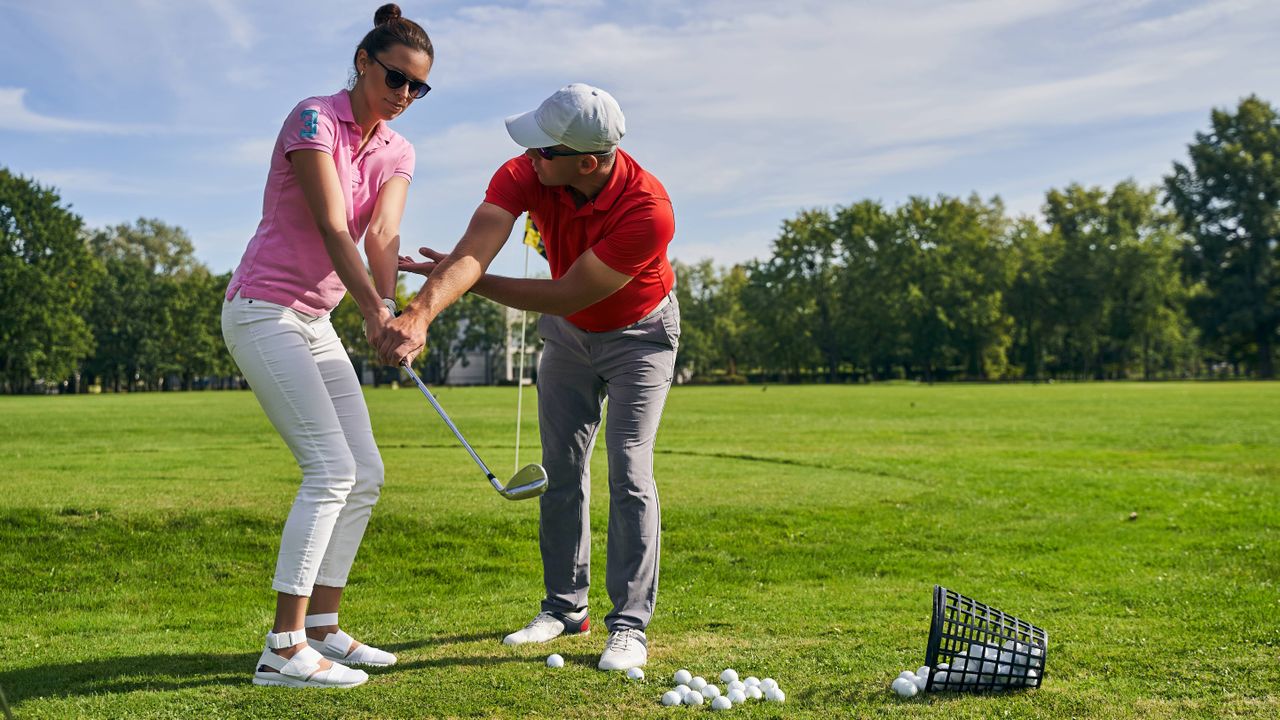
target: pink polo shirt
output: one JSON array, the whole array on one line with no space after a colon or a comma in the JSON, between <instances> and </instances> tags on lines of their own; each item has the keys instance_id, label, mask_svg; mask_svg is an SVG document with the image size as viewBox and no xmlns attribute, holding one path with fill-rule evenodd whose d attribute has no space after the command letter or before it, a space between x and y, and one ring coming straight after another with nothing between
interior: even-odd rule
<instances>
[{"instance_id":1,"label":"pink polo shirt","mask_svg":"<svg viewBox=\"0 0 1280 720\"><path fill-rule=\"evenodd\" d=\"M264 194L262 219L227 287L226 298L232 299L238 291L242 296L279 304L318 318L334 309L347 291L332 264L288 156L293 150L316 149L332 155L344 195L347 226L352 238L358 243L369 225L381 185L396 175L411 181L415 163L414 146L381 122L365 147L357 153L362 137L361 127L354 121L349 94L345 89L332 96L308 98L297 105L284 122L273 151Z\"/></svg>"}]
</instances>

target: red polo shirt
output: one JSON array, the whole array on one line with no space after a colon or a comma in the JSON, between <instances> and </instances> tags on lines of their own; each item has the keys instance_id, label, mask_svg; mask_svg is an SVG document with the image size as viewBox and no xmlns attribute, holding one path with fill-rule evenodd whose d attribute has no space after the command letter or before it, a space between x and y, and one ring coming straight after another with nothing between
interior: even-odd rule
<instances>
[{"instance_id":1,"label":"red polo shirt","mask_svg":"<svg viewBox=\"0 0 1280 720\"><path fill-rule=\"evenodd\" d=\"M607 184L595 198L578 209L567 187L545 187L538 179L529 157L522 155L509 160L493 175L484 200L518 216L528 210L542 235L553 279L559 279L589 247L609 267L633 279L609 297L565 318L583 330L598 332L620 328L640 320L657 306L673 287L675 275L665 253L674 233L674 217L670 199L660 182L620 149L616 151L615 167Z\"/></svg>"}]
</instances>

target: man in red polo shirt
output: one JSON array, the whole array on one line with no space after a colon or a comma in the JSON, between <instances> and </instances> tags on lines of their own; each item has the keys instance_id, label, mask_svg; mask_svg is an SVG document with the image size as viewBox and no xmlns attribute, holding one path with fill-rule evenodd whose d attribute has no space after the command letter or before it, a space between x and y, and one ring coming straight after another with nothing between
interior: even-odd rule
<instances>
[{"instance_id":1,"label":"man in red polo shirt","mask_svg":"<svg viewBox=\"0 0 1280 720\"><path fill-rule=\"evenodd\" d=\"M610 634L597 667L610 671L642 666L647 660L646 628L653 614L658 580L660 511L653 471L654 444L663 406L672 381L680 328L673 271L665 252L675 230L671 203L663 186L617 146L625 131L624 115L610 94L582 83L563 87L534 110L505 120L510 136L528 151L499 167L463 238L447 257L423 247L426 263L402 259L401 268L430 276L420 292L383 335L382 359L395 364L414 357L423 347L427 328L439 312L469 290L509 306L543 313L538 327L545 344L537 376L543 464L550 483L540 502L540 542L546 592L540 611L526 627L503 638L507 645L547 641L565 633L588 632L589 540L589 461L605 400L609 399L606 429L610 493L606 585L614 609L604 618ZM522 279L489 275L484 272L510 234L516 218L527 210L542 233L552 279Z\"/></svg>"}]
</instances>

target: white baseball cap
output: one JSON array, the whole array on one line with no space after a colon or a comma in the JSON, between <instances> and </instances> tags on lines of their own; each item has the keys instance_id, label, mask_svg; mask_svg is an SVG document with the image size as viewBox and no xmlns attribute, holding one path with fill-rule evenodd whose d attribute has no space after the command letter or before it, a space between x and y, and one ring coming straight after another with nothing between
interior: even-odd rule
<instances>
[{"instance_id":1,"label":"white baseball cap","mask_svg":"<svg viewBox=\"0 0 1280 720\"><path fill-rule=\"evenodd\" d=\"M613 150L625 133L625 118L616 100L605 91L582 83L575 83L562 88L548 98L535 110L506 118L505 122L509 133L516 143L528 149L563 145L580 152Z\"/></svg>"}]
</instances>

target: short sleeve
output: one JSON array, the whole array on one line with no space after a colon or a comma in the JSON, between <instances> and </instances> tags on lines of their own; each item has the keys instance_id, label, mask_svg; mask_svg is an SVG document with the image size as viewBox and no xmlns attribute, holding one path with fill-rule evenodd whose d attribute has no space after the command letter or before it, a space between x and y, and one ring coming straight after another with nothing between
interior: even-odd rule
<instances>
[{"instance_id":1,"label":"short sleeve","mask_svg":"<svg viewBox=\"0 0 1280 720\"><path fill-rule=\"evenodd\" d=\"M402 177L412 183L416 160L416 152L412 144L405 141L405 149L399 161L392 171L391 176L393 177L397 176Z\"/></svg>"},{"instance_id":2,"label":"short sleeve","mask_svg":"<svg viewBox=\"0 0 1280 720\"><path fill-rule=\"evenodd\" d=\"M674 235L674 215L670 201L664 198L656 197L629 210L616 226L591 248L595 255L610 268L634 278L660 255L664 254Z\"/></svg>"},{"instance_id":3,"label":"short sleeve","mask_svg":"<svg viewBox=\"0 0 1280 720\"><path fill-rule=\"evenodd\" d=\"M503 164L492 177L485 195L485 202L499 206L517 217L532 207L535 193L540 184L528 158L524 156L517 156Z\"/></svg>"},{"instance_id":4,"label":"short sleeve","mask_svg":"<svg viewBox=\"0 0 1280 720\"><path fill-rule=\"evenodd\" d=\"M330 105L317 98L310 98L298 104L284 123L281 133L283 151L287 154L295 150L304 149L320 150L332 155L335 151L338 122Z\"/></svg>"}]
</instances>

